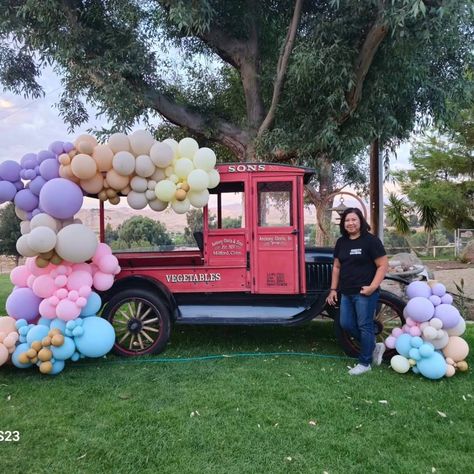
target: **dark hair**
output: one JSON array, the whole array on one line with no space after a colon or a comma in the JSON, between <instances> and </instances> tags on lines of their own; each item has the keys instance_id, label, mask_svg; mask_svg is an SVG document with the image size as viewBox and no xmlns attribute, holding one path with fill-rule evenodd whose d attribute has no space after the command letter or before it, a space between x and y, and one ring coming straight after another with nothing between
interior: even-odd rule
<instances>
[{"instance_id":1,"label":"dark hair","mask_svg":"<svg viewBox=\"0 0 474 474\"><path fill-rule=\"evenodd\" d=\"M367 222L362 213L360 209L356 208L348 208L344 210L341 216L339 225L341 234L345 237L348 237L349 235L344 226L345 220L348 214L355 213L358 217L361 223L360 230L361 235L366 233L370 230L370 226Z\"/></svg>"}]
</instances>

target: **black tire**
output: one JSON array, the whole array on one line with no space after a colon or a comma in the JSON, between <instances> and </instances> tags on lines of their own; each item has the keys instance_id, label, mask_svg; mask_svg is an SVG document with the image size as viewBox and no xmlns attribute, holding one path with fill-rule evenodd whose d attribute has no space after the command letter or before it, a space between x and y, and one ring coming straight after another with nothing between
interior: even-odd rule
<instances>
[{"instance_id":1,"label":"black tire","mask_svg":"<svg viewBox=\"0 0 474 474\"><path fill-rule=\"evenodd\" d=\"M159 297L148 290L140 289L127 289L113 296L104 308L103 315L113 326L116 334L116 339L113 350L116 354L124 356L135 356L158 353L164 350L169 339L171 327L170 314L166 306L160 301Z\"/></svg>"},{"instance_id":2,"label":"black tire","mask_svg":"<svg viewBox=\"0 0 474 474\"><path fill-rule=\"evenodd\" d=\"M393 328L402 327L405 323L405 319L403 311L406 304L403 300L392 293L381 290L375 318L377 329L376 336L377 342L383 342L391 333ZM334 320L334 326L335 334L344 352L349 356L354 357L358 357L360 352L360 347L358 341L353 338L349 333L342 329L339 320L339 310ZM383 359L388 360L396 354L396 349L386 349Z\"/></svg>"}]
</instances>

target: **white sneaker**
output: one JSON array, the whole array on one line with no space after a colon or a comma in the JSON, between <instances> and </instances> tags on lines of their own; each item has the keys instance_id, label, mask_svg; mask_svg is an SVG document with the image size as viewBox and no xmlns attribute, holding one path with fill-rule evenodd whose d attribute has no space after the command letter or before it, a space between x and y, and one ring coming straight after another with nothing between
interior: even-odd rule
<instances>
[{"instance_id":1,"label":"white sneaker","mask_svg":"<svg viewBox=\"0 0 474 474\"><path fill-rule=\"evenodd\" d=\"M362 374L371 370L371 366L370 365L368 366L360 364L357 364L354 368L350 369L348 373L351 375L358 375Z\"/></svg>"},{"instance_id":2,"label":"white sneaker","mask_svg":"<svg viewBox=\"0 0 474 474\"><path fill-rule=\"evenodd\" d=\"M383 355L385 351L385 344L383 343L376 343L375 348L372 355L373 360L373 364L380 366L382 362Z\"/></svg>"}]
</instances>

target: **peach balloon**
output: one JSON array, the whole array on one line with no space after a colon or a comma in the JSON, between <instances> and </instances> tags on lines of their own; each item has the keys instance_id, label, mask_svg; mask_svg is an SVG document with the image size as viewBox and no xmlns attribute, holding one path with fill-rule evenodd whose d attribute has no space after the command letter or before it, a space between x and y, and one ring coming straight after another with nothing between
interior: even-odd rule
<instances>
[{"instance_id":1,"label":"peach balloon","mask_svg":"<svg viewBox=\"0 0 474 474\"><path fill-rule=\"evenodd\" d=\"M112 162L114 153L108 145L99 144L95 147L93 151L92 156L98 165L99 171L104 172L109 171L112 167Z\"/></svg>"},{"instance_id":2,"label":"peach balloon","mask_svg":"<svg viewBox=\"0 0 474 474\"><path fill-rule=\"evenodd\" d=\"M107 172L106 178L107 182L112 189L118 190L123 189L128 186L130 178L126 176L121 175L118 173L113 169L112 169Z\"/></svg>"},{"instance_id":3,"label":"peach balloon","mask_svg":"<svg viewBox=\"0 0 474 474\"><path fill-rule=\"evenodd\" d=\"M103 188L103 183L104 179L100 173L97 173L95 176L90 179L86 180L82 180L80 181L80 185L83 190L89 194L96 194L100 192Z\"/></svg>"},{"instance_id":4,"label":"peach balloon","mask_svg":"<svg viewBox=\"0 0 474 474\"><path fill-rule=\"evenodd\" d=\"M9 351L8 350L4 345L0 343L0 366L4 364L8 359L9 355Z\"/></svg>"},{"instance_id":5,"label":"peach balloon","mask_svg":"<svg viewBox=\"0 0 474 474\"><path fill-rule=\"evenodd\" d=\"M91 135L87 134L82 134L75 140L74 145L76 149L79 149L79 145L82 143L88 143L93 147L91 148L97 147L98 143L95 137Z\"/></svg>"},{"instance_id":6,"label":"peach balloon","mask_svg":"<svg viewBox=\"0 0 474 474\"><path fill-rule=\"evenodd\" d=\"M4 333L8 334L12 332L16 332L16 321L15 319L8 316L4 316L6 317L0 317L0 332L4 332Z\"/></svg>"},{"instance_id":7,"label":"peach balloon","mask_svg":"<svg viewBox=\"0 0 474 474\"><path fill-rule=\"evenodd\" d=\"M458 336L450 336L449 339L448 344L443 348L443 352L446 358L449 358L456 362L463 361L467 356L469 352L469 346L466 341L462 338Z\"/></svg>"},{"instance_id":8,"label":"peach balloon","mask_svg":"<svg viewBox=\"0 0 474 474\"><path fill-rule=\"evenodd\" d=\"M78 178L82 180L87 180L93 178L96 174L98 170L96 161L88 154L79 154L74 157L71 163L71 169L74 175Z\"/></svg>"}]
</instances>

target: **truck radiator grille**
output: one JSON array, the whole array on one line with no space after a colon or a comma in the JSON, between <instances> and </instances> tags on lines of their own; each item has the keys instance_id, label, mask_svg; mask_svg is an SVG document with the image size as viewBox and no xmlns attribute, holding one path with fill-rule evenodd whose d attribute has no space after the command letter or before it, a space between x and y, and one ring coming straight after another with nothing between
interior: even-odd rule
<instances>
[{"instance_id":1,"label":"truck radiator grille","mask_svg":"<svg viewBox=\"0 0 474 474\"><path fill-rule=\"evenodd\" d=\"M308 291L318 291L325 290L330 288L332 271L332 263L310 263L306 262L306 283Z\"/></svg>"}]
</instances>

